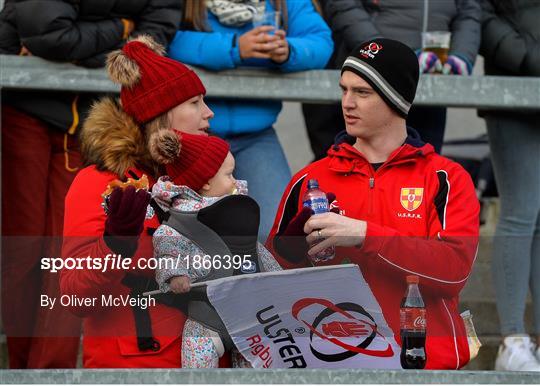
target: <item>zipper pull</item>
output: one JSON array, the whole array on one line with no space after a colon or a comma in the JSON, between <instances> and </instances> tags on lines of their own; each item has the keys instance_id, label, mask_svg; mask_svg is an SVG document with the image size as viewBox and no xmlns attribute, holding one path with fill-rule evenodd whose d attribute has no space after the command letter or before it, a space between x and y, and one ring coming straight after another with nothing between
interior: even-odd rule
<instances>
[{"instance_id":1,"label":"zipper pull","mask_svg":"<svg viewBox=\"0 0 540 386\"><path fill-rule=\"evenodd\" d=\"M373 189L375 184L374 181L375 181L374 177L370 177L369 182L369 186L372 190Z\"/></svg>"}]
</instances>

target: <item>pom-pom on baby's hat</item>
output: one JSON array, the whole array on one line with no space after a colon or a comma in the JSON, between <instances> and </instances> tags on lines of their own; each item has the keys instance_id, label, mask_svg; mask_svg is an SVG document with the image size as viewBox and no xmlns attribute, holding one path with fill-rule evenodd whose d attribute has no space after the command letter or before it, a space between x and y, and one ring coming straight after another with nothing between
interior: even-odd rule
<instances>
[{"instance_id":1,"label":"pom-pom on baby's hat","mask_svg":"<svg viewBox=\"0 0 540 386\"><path fill-rule=\"evenodd\" d=\"M184 185L189 187L195 191L199 191L211 178L215 176L226 158L230 148L229 144L224 140L215 136L197 135L184 133L176 130L161 130L156 133L152 134L149 140L150 150L152 157L165 166L167 174L176 185Z\"/></svg>"}]
</instances>

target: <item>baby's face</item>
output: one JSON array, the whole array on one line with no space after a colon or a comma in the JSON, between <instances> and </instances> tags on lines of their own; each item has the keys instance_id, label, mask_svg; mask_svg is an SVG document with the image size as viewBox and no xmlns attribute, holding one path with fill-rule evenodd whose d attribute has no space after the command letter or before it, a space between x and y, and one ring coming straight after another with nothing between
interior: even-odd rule
<instances>
[{"instance_id":1,"label":"baby's face","mask_svg":"<svg viewBox=\"0 0 540 386\"><path fill-rule=\"evenodd\" d=\"M236 187L236 181L233 176L233 172L235 167L235 160L231 153L229 152L220 168L214 177L211 178L208 183L203 188L200 193L201 195L209 197L218 197L233 193L233 192Z\"/></svg>"}]
</instances>

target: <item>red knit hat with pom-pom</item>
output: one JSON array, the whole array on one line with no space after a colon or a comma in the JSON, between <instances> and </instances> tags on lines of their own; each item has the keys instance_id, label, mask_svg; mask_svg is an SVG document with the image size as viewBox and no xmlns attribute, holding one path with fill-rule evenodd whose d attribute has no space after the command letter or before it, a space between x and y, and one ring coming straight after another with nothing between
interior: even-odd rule
<instances>
[{"instance_id":1,"label":"red knit hat with pom-pom","mask_svg":"<svg viewBox=\"0 0 540 386\"><path fill-rule=\"evenodd\" d=\"M173 60L163 56L165 49L148 36L143 35L126 43L122 49L109 54L107 62L107 69L112 80L117 83L121 84L121 100L124 111L131 116L140 124L146 123L191 98L198 95L205 94L206 90L197 74L179 61Z\"/></svg>"}]
</instances>

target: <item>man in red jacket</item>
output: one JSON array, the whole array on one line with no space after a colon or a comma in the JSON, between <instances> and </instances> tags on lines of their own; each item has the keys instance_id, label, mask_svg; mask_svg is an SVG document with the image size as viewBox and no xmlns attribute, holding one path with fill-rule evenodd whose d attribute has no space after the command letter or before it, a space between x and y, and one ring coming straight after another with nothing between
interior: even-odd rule
<instances>
[{"instance_id":1,"label":"man in red jacket","mask_svg":"<svg viewBox=\"0 0 540 386\"><path fill-rule=\"evenodd\" d=\"M406 287L406 275L420 276L420 287L427 309L427 368L459 369L469 361L469 350L464 325L458 311L459 295L469 275L477 252L479 221L479 206L471 178L459 165L435 153L432 146L421 141L415 130L406 126L406 118L415 95L419 76L418 62L413 51L401 43L387 39L374 39L363 44L349 56L343 64L340 85L342 92L342 107L347 131L338 136L327 157L306 167L295 175L285 191L267 244L285 267L300 267L309 264L309 257L331 245L336 246L336 257L322 265L356 262L382 309L385 317L399 343L399 306ZM312 216L311 209L302 207L302 199L309 179L317 179L322 190L336 194L333 206L339 206L340 214L330 212Z\"/></svg>"}]
</instances>

